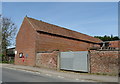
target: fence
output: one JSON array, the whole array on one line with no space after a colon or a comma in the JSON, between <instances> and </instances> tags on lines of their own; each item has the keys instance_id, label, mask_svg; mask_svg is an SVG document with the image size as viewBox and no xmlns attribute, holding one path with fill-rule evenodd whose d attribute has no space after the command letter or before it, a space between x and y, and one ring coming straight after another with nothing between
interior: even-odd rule
<instances>
[{"instance_id":1,"label":"fence","mask_svg":"<svg viewBox=\"0 0 120 84\"><path fill-rule=\"evenodd\" d=\"M53 69L59 69L75 71L79 71L91 73L95 73L106 74L116 75L118 74L118 70L120 65L119 66L120 62L118 56L119 54L118 53L120 52L116 51L112 51L108 50L110 51L105 50L99 51L95 50L90 50L89 52L87 51L68 52L62 52L56 51L48 53L37 53L36 60L36 66L41 67L43 67Z\"/></svg>"}]
</instances>

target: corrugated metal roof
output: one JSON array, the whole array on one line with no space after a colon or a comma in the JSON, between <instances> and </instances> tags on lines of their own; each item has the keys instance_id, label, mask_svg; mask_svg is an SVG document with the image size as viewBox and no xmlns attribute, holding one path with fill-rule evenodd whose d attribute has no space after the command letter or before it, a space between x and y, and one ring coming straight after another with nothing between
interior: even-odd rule
<instances>
[{"instance_id":1,"label":"corrugated metal roof","mask_svg":"<svg viewBox=\"0 0 120 84\"><path fill-rule=\"evenodd\" d=\"M84 34L71 30L61 27L51 24L41 21L37 20L32 18L26 17L34 27L36 31L42 31L50 33L64 36L73 38L87 41L95 43L99 43L102 42L100 39L92 37L93 36L89 36L85 34Z\"/></svg>"}]
</instances>

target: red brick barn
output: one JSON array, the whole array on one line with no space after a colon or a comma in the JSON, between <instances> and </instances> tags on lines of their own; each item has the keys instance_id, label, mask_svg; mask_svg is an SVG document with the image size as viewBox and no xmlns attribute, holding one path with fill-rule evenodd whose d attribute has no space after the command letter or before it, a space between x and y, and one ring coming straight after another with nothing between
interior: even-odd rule
<instances>
[{"instance_id":1,"label":"red brick barn","mask_svg":"<svg viewBox=\"0 0 120 84\"><path fill-rule=\"evenodd\" d=\"M56 50L63 51L87 51L88 48L96 45L102 41L98 39L81 33L74 31L61 27L51 24L41 21L33 19L34 18L25 17L19 31L17 36L16 39L16 50L17 52L15 56L15 64L27 65L31 66L35 66L36 54L37 52L50 51Z\"/></svg>"}]
</instances>

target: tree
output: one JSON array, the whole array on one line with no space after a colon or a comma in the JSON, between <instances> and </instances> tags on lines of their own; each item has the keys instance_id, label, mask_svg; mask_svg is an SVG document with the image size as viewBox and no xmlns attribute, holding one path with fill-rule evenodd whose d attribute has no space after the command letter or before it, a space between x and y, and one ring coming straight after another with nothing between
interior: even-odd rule
<instances>
[{"instance_id":1,"label":"tree","mask_svg":"<svg viewBox=\"0 0 120 84\"><path fill-rule=\"evenodd\" d=\"M7 47L11 45L13 40L15 36L17 27L15 25L11 20L10 18L2 17L2 51L4 58L3 56L3 60L8 61L7 52Z\"/></svg>"},{"instance_id":2,"label":"tree","mask_svg":"<svg viewBox=\"0 0 120 84\"><path fill-rule=\"evenodd\" d=\"M2 54L2 44L1 46L2 42L2 19L0 14L0 54Z\"/></svg>"},{"instance_id":3,"label":"tree","mask_svg":"<svg viewBox=\"0 0 120 84\"><path fill-rule=\"evenodd\" d=\"M109 36L105 35L106 36L95 36L93 37L98 38L102 40L103 41L109 41L120 40L120 38L117 36L112 36L114 35Z\"/></svg>"}]
</instances>

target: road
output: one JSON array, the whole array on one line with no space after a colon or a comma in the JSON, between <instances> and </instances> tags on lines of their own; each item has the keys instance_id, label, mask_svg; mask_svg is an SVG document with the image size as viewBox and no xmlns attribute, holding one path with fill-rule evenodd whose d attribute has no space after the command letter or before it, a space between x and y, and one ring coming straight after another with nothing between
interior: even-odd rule
<instances>
[{"instance_id":1,"label":"road","mask_svg":"<svg viewBox=\"0 0 120 84\"><path fill-rule=\"evenodd\" d=\"M43 74L39 74L34 72L34 73L24 71L11 69L6 68L2 68L2 82L70 82L72 81L64 78L53 77L49 75Z\"/></svg>"},{"instance_id":2,"label":"road","mask_svg":"<svg viewBox=\"0 0 120 84\"><path fill-rule=\"evenodd\" d=\"M49 82L50 83L51 81L51 84L57 84L54 82L58 82L56 83L61 82L69 82L64 84L67 84L71 82L79 82L79 84L84 84L84 82L86 81L82 82L82 80L78 80L65 78L58 76L53 76L49 74L47 74L36 72L24 70L19 70L21 69L17 70L19 69L9 68L2 67L2 81L3 83L1 84L37 84L35 83L39 84L41 82ZM90 82L92 83L89 82L86 82L85 84L101 84L101 83L93 82L95 83ZM102 83L103 84L119 84L117 83L113 82L115 83L111 83L107 82L109 83Z\"/></svg>"}]
</instances>

